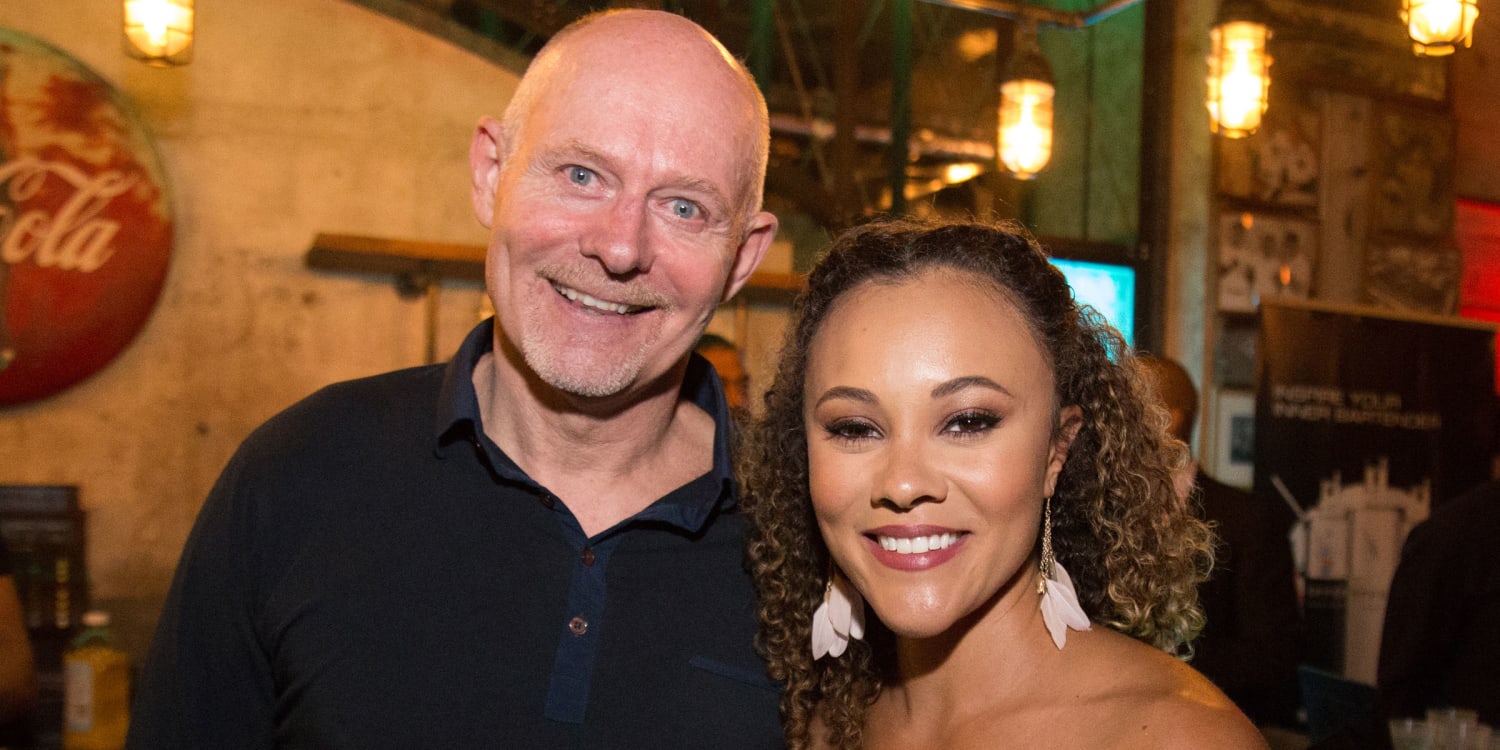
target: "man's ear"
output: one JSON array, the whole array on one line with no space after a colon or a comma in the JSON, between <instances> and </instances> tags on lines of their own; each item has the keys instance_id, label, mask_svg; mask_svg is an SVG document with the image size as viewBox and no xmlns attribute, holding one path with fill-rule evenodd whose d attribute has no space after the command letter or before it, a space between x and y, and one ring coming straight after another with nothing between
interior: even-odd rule
<instances>
[{"instance_id":1,"label":"man's ear","mask_svg":"<svg viewBox=\"0 0 1500 750\"><path fill-rule=\"evenodd\" d=\"M483 226L490 229L493 221L494 203L498 181L507 149L506 137L500 122L490 117L483 117L479 122L472 140L470 150L471 182L471 198L476 217Z\"/></svg>"},{"instance_id":2,"label":"man's ear","mask_svg":"<svg viewBox=\"0 0 1500 750\"><path fill-rule=\"evenodd\" d=\"M761 211L752 216L747 224L745 236L737 249L731 272L721 299L721 303L727 301L744 286L763 259L775 236L779 221L772 213Z\"/></svg>"},{"instance_id":3,"label":"man's ear","mask_svg":"<svg viewBox=\"0 0 1500 750\"><path fill-rule=\"evenodd\" d=\"M1054 431L1052 443L1049 449L1048 462L1044 487L1044 494L1049 497L1054 493L1057 480L1069 453L1070 448L1082 426L1082 416L1081 407L1073 404L1059 410L1056 427Z\"/></svg>"}]
</instances>

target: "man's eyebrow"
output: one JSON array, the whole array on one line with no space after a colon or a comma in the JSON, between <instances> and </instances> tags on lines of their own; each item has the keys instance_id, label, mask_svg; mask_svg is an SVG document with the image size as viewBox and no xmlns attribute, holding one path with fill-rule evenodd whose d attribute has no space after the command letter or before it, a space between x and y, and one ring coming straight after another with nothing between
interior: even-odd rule
<instances>
[{"instance_id":1,"label":"man's eyebrow","mask_svg":"<svg viewBox=\"0 0 1500 750\"><path fill-rule=\"evenodd\" d=\"M870 404L878 403L878 400L872 392L866 389L847 386L836 386L825 391L814 403L815 407L827 401L835 399L847 399Z\"/></svg>"},{"instance_id":2,"label":"man's eyebrow","mask_svg":"<svg viewBox=\"0 0 1500 750\"><path fill-rule=\"evenodd\" d=\"M953 394L970 387L981 387L997 391L1006 395L1010 395L1009 391L989 378L981 376L965 376L944 382L933 389L930 394L934 398L938 398Z\"/></svg>"},{"instance_id":3,"label":"man's eyebrow","mask_svg":"<svg viewBox=\"0 0 1500 750\"><path fill-rule=\"evenodd\" d=\"M727 198L712 182L700 178L688 176L683 176L669 181L668 184L674 188L708 195L711 200L719 206L729 206Z\"/></svg>"},{"instance_id":4,"label":"man's eyebrow","mask_svg":"<svg viewBox=\"0 0 1500 750\"><path fill-rule=\"evenodd\" d=\"M579 158L608 166L614 162L609 156L575 139L571 139L556 149L549 150L548 155L554 159L561 158Z\"/></svg>"}]
</instances>

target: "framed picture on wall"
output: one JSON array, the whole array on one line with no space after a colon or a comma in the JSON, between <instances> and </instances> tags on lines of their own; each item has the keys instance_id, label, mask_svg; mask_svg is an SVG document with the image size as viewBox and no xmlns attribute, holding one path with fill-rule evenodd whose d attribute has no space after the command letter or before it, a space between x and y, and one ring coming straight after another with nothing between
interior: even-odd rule
<instances>
[{"instance_id":1,"label":"framed picture on wall","mask_svg":"<svg viewBox=\"0 0 1500 750\"><path fill-rule=\"evenodd\" d=\"M1218 392L1215 426L1216 464L1216 478L1225 484L1248 489L1253 483L1254 441L1254 392L1224 389Z\"/></svg>"},{"instance_id":2,"label":"framed picture on wall","mask_svg":"<svg viewBox=\"0 0 1500 750\"><path fill-rule=\"evenodd\" d=\"M1317 205L1319 196L1322 117L1322 103L1318 93L1287 83L1279 82L1271 87L1271 100L1260 128L1252 138L1216 139L1218 154L1217 182L1220 195L1276 207L1311 208Z\"/></svg>"},{"instance_id":3,"label":"framed picture on wall","mask_svg":"<svg viewBox=\"0 0 1500 750\"><path fill-rule=\"evenodd\" d=\"M1220 212L1217 220L1218 264L1218 309L1227 312L1254 312L1258 304L1265 299L1306 299L1311 295L1318 235L1316 223L1300 216L1226 209Z\"/></svg>"},{"instance_id":4,"label":"framed picture on wall","mask_svg":"<svg viewBox=\"0 0 1500 750\"><path fill-rule=\"evenodd\" d=\"M1256 340L1259 332L1257 318L1247 315L1225 316L1219 333L1215 355L1214 371L1218 385L1225 388L1254 389Z\"/></svg>"},{"instance_id":5,"label":"framed picture on wall","mask_svg":"<svg viewBox=\"0 0 1500 750\"><path fill-rule=\"evenodd\" d=\"M1375 231L1442 237L1452 232L1455 200L1453 194L1456 141L1454 120L1449 115L1412 108L1382 107L1374 119L1372 206L1372 227Z\"/></svg>"},{"instance_id":6,"label":"framed picture on wall","mask_svg":"<svg viewBox=\"0 0 1500 750\"><path fill-rule=\"evenodd\" d=\"M1462 257L1459 249L1445 241L1417 239L1375 238L1368 242L1365 255L1363 298L1365 302L1393 310L1448 315L1457 313L1462 272Z\"/></svg>"}]
</instances>

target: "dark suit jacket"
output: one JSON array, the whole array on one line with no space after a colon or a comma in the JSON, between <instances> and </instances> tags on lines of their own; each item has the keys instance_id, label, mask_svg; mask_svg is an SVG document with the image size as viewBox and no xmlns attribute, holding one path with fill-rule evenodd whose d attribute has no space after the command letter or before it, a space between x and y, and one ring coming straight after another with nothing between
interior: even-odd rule
<instances>
[{"instance_id":1,"label":"dark suit jacket","mask_svg":"<svg viewBox=\"0 0 1500 750\"><path fill-rule=\"evenodd\" d=\"M1450 705L1478 710L1480 722L1494 726L1500 723L1500 481L1484 484L1437 507L1428 520L1414 528L1406 540L1388 597L1378 668L1378 684L1383 710L1390 716L1423 716L1428 707Z\"/></svg>"},{"instance_id":2,"label":"dark suit jacket","mask_svg":"<svg viewBox=\"0 0 1500 750\"><path fill-rule=\"evenodd\" d=\"M1289 509L1214 480L1199 470L1196 493L1204 519L1212 523L1219 539L1211 578L1198 589L1207 622L1196 644L1192 665L1214 682L1257 724L1293 725L1299 700L1296 667L1301 655L1301 622L1291 547L1286 535L1295 519Z\"/></svg>"}]
</instances>

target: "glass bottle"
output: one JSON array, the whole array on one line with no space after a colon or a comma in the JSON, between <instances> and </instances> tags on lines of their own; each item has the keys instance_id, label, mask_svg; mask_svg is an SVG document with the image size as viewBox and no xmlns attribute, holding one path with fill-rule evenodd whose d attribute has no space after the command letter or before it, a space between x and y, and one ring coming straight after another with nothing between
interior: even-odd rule
<instances>
[{"instance_id":1,"label":"glass bottle","mask_svg":"<svg viewBox=\"0 0 1500 750\"><path fill-rule=\"evenodd\" d=\"M80 618L84 629L72 641L64 657L65 695L63 745L64 750L120 750L124 747L129 718L129 685L128 656L117 644L110 630L110 616L107 612L89 611Z\"/></svg>"}]
</instances>

